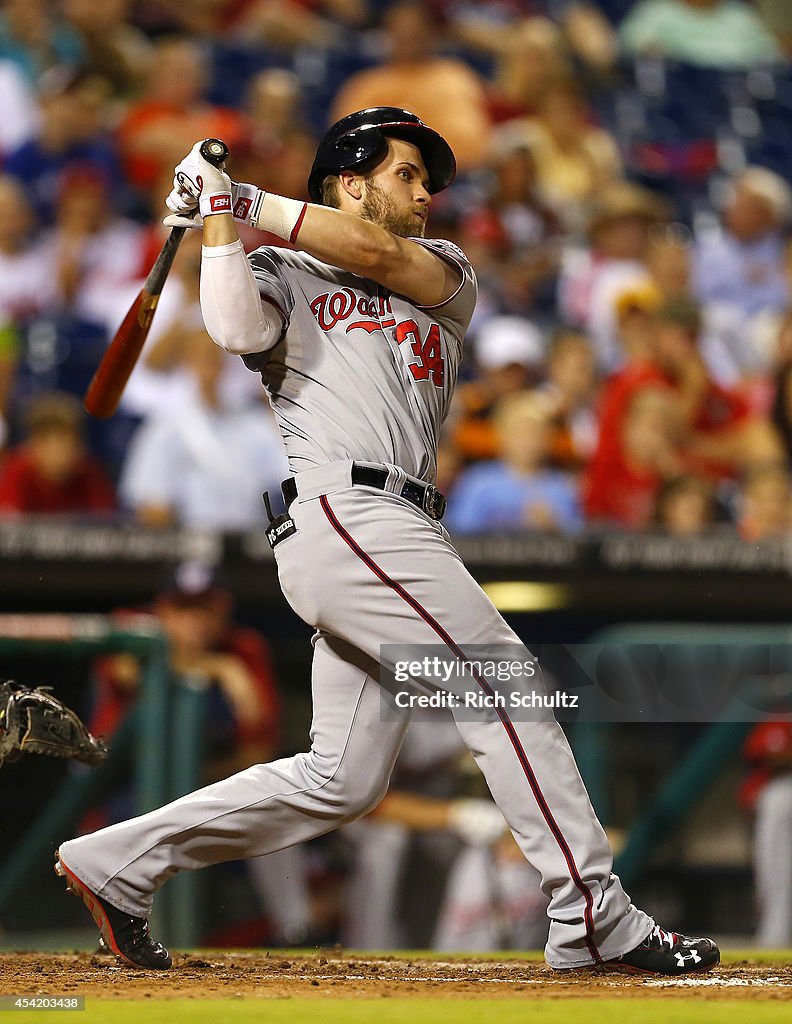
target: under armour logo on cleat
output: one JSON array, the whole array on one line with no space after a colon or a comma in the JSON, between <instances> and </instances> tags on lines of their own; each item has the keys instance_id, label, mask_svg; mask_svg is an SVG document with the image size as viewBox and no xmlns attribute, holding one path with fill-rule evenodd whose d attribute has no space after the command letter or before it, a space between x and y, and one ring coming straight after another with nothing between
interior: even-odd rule
<instances>
[{"instance_id":1,"label":"under armour logo on cleat","mask_svg":"<svg viewBox=\"0 0 792 1024\"><path fill-rule=\"evenodd\" d=\"M693 963L700 963L702 959L700 955L693 949L690 954L686 955L681 952L676 952L675 957L680 968L684 968L687 961L691 961Z\"/></svg>"}]
</instances>

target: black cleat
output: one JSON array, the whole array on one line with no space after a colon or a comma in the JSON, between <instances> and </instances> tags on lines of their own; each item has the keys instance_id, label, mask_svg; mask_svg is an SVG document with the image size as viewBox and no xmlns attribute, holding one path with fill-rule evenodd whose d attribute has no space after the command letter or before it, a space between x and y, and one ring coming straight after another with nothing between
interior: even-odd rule
<instances>
[{"instance_id":1,"label":"black cleat","mask_svg":"<svg viewBox=\"0 0 792 1024\"><path fill-rule=\"evenodd\" d=\"M139 968L161 970L169 969L172 965L172 959L168 951L151 937L147 919L131 916L114 907L87 887L68 867L57 852L54 869L57 874L67 880L67 890L79 896L91 914L100 932L100 941L118 957L126 963Z\"/></svg>"},{"instance_id":2,"label":"black cleat","mask_svg":"<svg viewBox=\"0 0 792 1024\"><path fill-rule=\"evenodd\" d=\"M640 945L617 959L606 961L605 966L622 968L635 973L670 975L682 975L709 970L720 962L720 951L715 942L708 938L691 938L677 933L666 931L656 925Z\"/></svg>"}]
</instances>

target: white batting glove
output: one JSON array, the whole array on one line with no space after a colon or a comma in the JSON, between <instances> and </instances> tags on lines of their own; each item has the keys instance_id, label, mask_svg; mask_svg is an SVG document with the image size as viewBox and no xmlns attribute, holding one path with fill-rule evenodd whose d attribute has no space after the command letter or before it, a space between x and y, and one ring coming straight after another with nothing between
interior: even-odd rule
<instances>
[{"instance_id":1,"label":"white batting glove","mask_svg":"<svg viewBox=\"0 0 792 1024\"><path fill-rule=\"evenodd\" d=\"M223 213L230 213L232 208L232 184L229 175L201 157L200 149L203 142L197 142L188 155L176 166L173 182L174 186L165 203L175 216L184 217L197 207L202 217Z\"/></svg>"},{"instance_id":2,"label":"white batting glove","mask_svg":"<svg viewBox=\"0 0 792 1024\"><path fill-rule=\"evenodd\" d=\"M197 210L199 200L194 198L188 193L175 187L167 197L165 201L166 206L172 211L172 216L182 217L188 219L191 213L195 212L197 217Z\"/></svg>"},{"instance_id":3,"label":"white batting glove","mask_svg":"<svg viewBox=\"0 0 792 1024\"><path fill-rule=\"evenodd\" d=\"M497 841L508 828L502 814L495 804L483 799L462 799L453 802L449 810L449 824L462 840L471 846L487 846Z\"/></svg>"},{"instance_id":4,"label":"white batting glove","mask_svg":"<svg viewBox=\"0 0 792 1024\"><path fill-rule=\"evenodd\" d=\"M194 216L171 214L162 219L162 223L168 227L182 227L192 229L201 229L203 226L203 219L198 212Z\"/></svg>"}]
</instances>

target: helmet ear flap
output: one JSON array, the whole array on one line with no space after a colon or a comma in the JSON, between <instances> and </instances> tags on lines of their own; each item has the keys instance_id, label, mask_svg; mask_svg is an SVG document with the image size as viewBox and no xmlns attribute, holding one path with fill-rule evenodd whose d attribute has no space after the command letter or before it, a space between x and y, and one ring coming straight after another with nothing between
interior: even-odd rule
<instances>
[{"instance_id":1,"label":"helmet ear flap","mask_svg":"<svg viewBox=\"0 0 792 1024\"><path fill-rule=\"evenodd\" d=\"M353 167L364 172L369 166L383 157L387 150L387 140L378 127L368 127L350 133L338 141L339 154L338 159L338 170L347 170ZM343 153L348 154L348 159L344 160Z\"/></svg>"},{"instance_id":2,"label":"helmet ear flap","mask_svg":"<svg viewBox=\"0 0 792 1024\"><path fill-rule=\"evenodd\" d=\"M387 140L378 127L371 125L349 132L339 138L321 144L309 180L309 192L314 202L321 202L321 182L328 176L336 175L345 170L352 170L363 175L374 166L384 157L387 150Z\"/></svg>"}]
</instances>

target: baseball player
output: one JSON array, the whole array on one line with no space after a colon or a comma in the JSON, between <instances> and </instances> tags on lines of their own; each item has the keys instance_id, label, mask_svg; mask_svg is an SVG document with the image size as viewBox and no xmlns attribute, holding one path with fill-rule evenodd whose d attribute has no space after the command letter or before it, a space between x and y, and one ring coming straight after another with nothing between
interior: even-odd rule
<instances>
[{"instance_id":1,"label":"baseball player","mask_svg":"<svg viewBox=\"0 0 792 1024\"><path fill-rule=\"evenodd\" d=\"M282 486L287 511L269 529L283 593L296 613L315 627L312 681L314 711L309 752L253 767L132 820L65 842L57 852L56 869L87 905L109 947L131 965L168 969L172 957L150 934L147 921L156 891L177 871L270 853L350 822L377 804L384 794L408 721L407 714L382 715L378 675L382 644L440 645L459 663L470 646L521 643L465 568L441 523L445 501L433 484L439 430L450 405L466 330L476 302L476 277L465 255L452 243L424 238L432 197L450 184L455 172L454 154L443 138L406 109L377 107L350 114L331 127L319 144L309 181L310 204L237 183L201 158L198 143L178 166L168 204L179 224L197 207L203 219L201 302L207 330L215 342L261 374L287 449L292 476ZM720 959L715 942L663 930L631 903L612 869L612 852L594 813L561 728L554 720L518 722L502 709L454 717L523 853L540 873L551 922L545 957L554 969L606 964L654 973L680 974L711 967ZM298 251L267 246L245 256L234 218L288 240ZM491 692L489 679L472 672L482 694Z\"/></svg>"}]
</instances>

